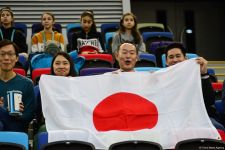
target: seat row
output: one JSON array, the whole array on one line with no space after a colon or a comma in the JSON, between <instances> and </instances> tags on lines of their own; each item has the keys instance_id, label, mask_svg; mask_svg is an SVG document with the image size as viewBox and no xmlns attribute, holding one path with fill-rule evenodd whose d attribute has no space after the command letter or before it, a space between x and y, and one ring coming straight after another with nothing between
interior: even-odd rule
<instances>
[{"instance_id":1,"label":"seat row","mask_svg":"<svg viewBox=\"0 0 225 150\"><path fill-rule=\"evenodd\" d=\"M107 69L110 71L114 70L118 68L114 62L113 56L109 54L88 54L78 55L73 53L69 53L72 55L70 55L73 59L76 69L79 75L83 75L92 72L92 74L99 74L99 72L103 72L107 70L106 69L100 70L101 69L96 70L85 69L86 68L113 68L111 69ZM21 59L25 56L19 56L19 60L25 67L27 64L31 64L30 65L31 78L34 82L36 78L42 74L45 74L50 73L50 69L51 65L52 57L51 55L43 54L37 54L33 59L32 58L30 63L26 62L26 59ZM162 63L162 67L157 65L157 59L154 54L141 53L140 55L139 53L139 59L136 64L135 66L136 68L141 67L147 67L147 71L150 68L159 69L157 68L162 68L166 67L166 60L165 55L164 53L161 57ZM22 69L15 68L14 71L15 71L22 75L27 76L26 71ZM187 53L187 57L188 59L198 57L198 55L190 53ZM208 72L211 76L215 76L215 72L214 69L208 68ZM137 71L142 70L143 72L143 68Z\"/></svg>"},{"instance_id":2,"label":"seat row","mask_svg":"<svg viewBox=\"0 0 225 150\"><path fill-rule=\"evenodd\" d=\"M165 29L163 24L157 23L139 23L137 26L142 36L144 41L147 46L146 47L147 51L149 51L150 45L151 42L158 41L173 41L173 36L172 32L165 32ZM117 23L106 23L101 25L101 32L103 40L104 44L105 42L105 47L108 53L112 53L111 51L111 47L112 39L115 33L119 28L119 24ZM72 34L76 32L81 31L82 29L81 25L78 23L71 23L66 26L66 31L68 42L69 43L67 47L68 51L71 51ZM27 36L27 28L26 24L22 23L15 23L15 27ZM43 27L41 23L36 23L32 25L32 37L33 35L33 34L43 30ZM62 33L62 28L61 24L54 24L54 30L58 31L58 32Z\"/></svg>"},{"instance_id":3,"label":"seat row","mask_svg":"<svg viewBox=\"0 0 225 150\"><path fill-rule=\"evenodd\" d=\"M91 150L95 150L95 146L93 144L86 141L68 140L64 140L53 142L48 142L48 133L46 132L41 132L43 133L39 133L38 138L37 150L51 150L74 149ZM209 139L205 138L191 139L180 141L175 145L175 150L192 150L204 148L214 148L225 149L225 141L224 143L225 134L222 130L218 130L219 133L222 139L222 140ZM29 150L29 148L28 135L24 133L20 132L0 132L0 149L3 150ZM134 150L149 150L147 149L156 150L162 150L162 147L159 143L148 141L130 140L128 141L123 141L111 144L109 147L109 150L127 150L125 149Z\"/></svg>"}]
</instances>

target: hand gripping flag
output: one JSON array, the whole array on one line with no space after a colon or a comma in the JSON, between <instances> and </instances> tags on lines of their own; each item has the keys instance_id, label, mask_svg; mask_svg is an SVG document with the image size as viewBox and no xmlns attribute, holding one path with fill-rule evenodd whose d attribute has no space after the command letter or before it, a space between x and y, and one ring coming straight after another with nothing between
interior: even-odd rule
<instances>
[{"instance_id":1,"label":"hand gripping flag","mask_svg":"<svg viewBox=\"0 0 225 150\"><path fill-rule=\"evenodd\" d=\"M47 130L49 134L49 141L66 140L84 140L93 143L97 149L107 149L113 143L128 140L143 140L156 142L162 145L164 149L172 149L178 141L193 138L206 138L219 139L220 137L217 131L213 126L207 114L203 99L201 86L200 69L199 65L192 59L180 63L171 67L151 73L138 72L100 75L80 77L60 77L47 75L41 76L40 85L43 113L45 118Z\"/></svg>"}]
</instances>

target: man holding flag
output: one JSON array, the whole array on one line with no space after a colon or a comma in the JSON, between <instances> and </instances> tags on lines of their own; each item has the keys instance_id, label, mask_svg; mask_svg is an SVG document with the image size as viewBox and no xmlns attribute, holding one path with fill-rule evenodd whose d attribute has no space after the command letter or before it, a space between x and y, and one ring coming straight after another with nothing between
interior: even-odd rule
<instances>
[{"instance_id":1,"label":"man holding flag","mask_svg":"<svg viewBox=\"0 0 225 150\"><path fill-rule=\"evenodd\" d=\"M216 128L225 131L225 129L223 125L214 119L218 115L214 112L216 111L215 108L214 103L215 105L215 96L213 88L211 84L210 78L208 73L207 72L207 60L201 57L196 58L196 63L200 64L201 81L202 87L203 97L205 104L206 109L211 121ZM178 43L172 43L166 47L166 60L167 66L172 66L184 61L187 59L186 56L186 50L183 45L184 44Z\"/></svg>"},{"instance_id":2,"label":"man holding flag","mask_svg":"<svg viewBox=\"0 0 225 150\"><path fill-rule=\"evenodd\" d=\"M70 139L77 140L84 140L93 143L97 149L106 149L112 144L116 142L128 140L143 140L156 142L162 145L164 149L173 149L178 141L193 138L205 138L220 139L219 134L210 121L205 108L201 90L200 75L199 77L200 68L194 59L182 62L177 65L151 73L146 73L134 72L134 67L138 57L137 49L133 44L127 43L123 43L119 48L115 56L119 62L120 68L117 72L119 74L100 75L71 78L58 77L45 75L41 77L40 84L41 96L43 101L42 106L47 128L49 134L48 139L49 142L53 141ZM186 75L191 71L193 73L188 76Z\"/></svg>"}]
</instances>

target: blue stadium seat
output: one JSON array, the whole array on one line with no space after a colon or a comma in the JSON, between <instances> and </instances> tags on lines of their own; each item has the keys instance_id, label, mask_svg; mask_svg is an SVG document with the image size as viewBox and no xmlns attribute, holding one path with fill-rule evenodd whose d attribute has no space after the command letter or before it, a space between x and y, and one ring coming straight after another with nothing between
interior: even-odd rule
<instances>
[{"instance_id":1,"label":"blue stadium seat","mask_svg":"<svg viewBox=\"0 0 225 150\"><path fill-rule=\"evenodd\" d=\"M18 30L19 30L23 33L26 38L27 36L27 25L24 23L19 23L15 22L14 25L14 27Z\"/></svg>"},{"instance_id":2,"label":"blue stadium seat","mask_svg":"<svg viewBox=\"0 0 225 150\"><path fill-rule=\"evenodd\" d=\"M216 100L215 103L216 110L220 113L224 114L225 110L224 105L225 107L224 101L220 100Z\"/></svg>"},{"instance_id":3,"label":"blue stadium seat","mask_svg":"<svg viewBox=\"0 0 225 150\"><path fill-rule=\"evenodd\" d=\"M18 144L23 145L26 149L27 150L28 150L29 145L28 136L26 133L20 132L13 132L3 131L5 132L0 132L0 142L6 142Z\"/></svg>"},{"instance_id":4,"label":"blue stadium seat","mask_svg":"<svg viewBox=\"0 0 225 150\"><path fill-rule=\"evenodd\" d=\"M161 69L163 68L155 67L135 67L134 70L137 71L144 71L153 72Z\"/></svg>"},{"instance_id":5,"label":"blue stadium seat","mask_svg":"<svg viewBox=\"0 0 225 150\"><path fill-rule=\"evenodd\" d=\"M107 32L105 35L105 43L106 49L109 54L112 54L112 48L111 43L112 45L112 40L116 32Z\"/></svg>"},{"instance_id":6,"label":"blue stadium seat","mask_svg":"<svg viewBox=\"0 0 225 150\"><path fill-rule=\"evenodd\" d=\"M35 35L34 34L39 32L43 30L43 25L40 23L36 23L32 24L32 28L31 26L32 30L32 35L31 36ZM61 24L57 23L55 23L53 29L55 31L59 31L57 32L62 33L62 28Z\"/></svg>"},{"instance_id":7,"label":"blue stadium seat","mask_svg":"<svg viewBox=\"0 0 225 150\"><path fill-rule=\"evenodd\" d=\"M69 23L68 25L67 23L66 30L68 42L67 49L69 53L72 49L71 49L72 35L73 34L77 32L82 30L82 28L80 24L81 23Z\"/></svg>"},{"instance_id":8,"label":"blue stadium seat","mask_svg":"<svg viewBox=\"0 0 225 150\"><path fill-rule=\"evenodd\" d=\"M146 50L149 50L150 48L150 46L152 42L161 41L173 41L173 34L170 32L143 32L142 35L144 41L146 46Z\"/></svg>"},{"instance_id":9,"label":"blue stadium seat","mask_svg":"<svg viewBox=\"0 0 225 150\"><path fill-rule=\"evenodd\" d=\"M103 23L105 24L101 24L100 29L101 27L101 31L102 37L104 42L106 42L105 35L107 32L114 32L118 30L119 28L119 23Z\"/></svg>"},{"instance_id":10,"label":"blue stadium seat","mask_svg":"<svg viewBox=\"0 0 225 150\"><path fill-rule=\"evenodd\" d=\"M136 67L156 67L156 59L155 55L146 53L141 53L140 55L139 53L139 58L135 66Z\"/></svg>"}]
</instances>

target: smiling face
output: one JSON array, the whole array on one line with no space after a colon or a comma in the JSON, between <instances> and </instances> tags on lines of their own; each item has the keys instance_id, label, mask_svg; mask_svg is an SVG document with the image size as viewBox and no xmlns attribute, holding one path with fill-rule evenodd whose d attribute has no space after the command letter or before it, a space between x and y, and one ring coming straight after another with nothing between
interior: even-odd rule
<instances>
[{"instance_id":1,"label":"smiling face","mask_svg":"<svg viewBox=\"0 0 225 150\"><path fill-rule=\"evenodd\" d=\"M45 29L50 30L48 29L52 29L54 23L54 19L53 15L52 15L48 13L44 13L42 16L42 25L43 25Z\"/></svg>"},{"instance_id":2,"label":"smiling face","mask_svg":"<svg viewBox=\"0 0 225 150\"><path fill-rule=\"evenodd\" d=\"M134 71L134 68L136 63L138 59L138 56L136 48L133 44L129 43L125 43L121 45L119 49L115 54L115 56L117 60L119 63L120 69L126 72Z\"/></svg>"},{"instance_id":3,"label":"smiling face","mask_svg":"<svg viewBox=\"0 0 225 150\"><path fill-rule=\"evenodd\" d=\"M2 72L8 72L12 70L18 60L18 57L16 55L15 49L12 44L8 45L7 45L0 48L0 68Z\"/></svg>"},{"instance_id":4,"label":"smiling face","mask_svg":"<svg viewBox=\"0 0 225 150\"><path fill-rule=\"evenodd\" d=\"M63 56L62 55L58 55L55 59L53 65L53 69L56 76L68 76L70 71L70 64L68 60Z\"/></svg>"},{"instance_id":5,"label":"smiling face","mask_svg":"<svg viewBox=\"0 0 225 150\"><path fill-rule=\"evenodd\" d=\"M167 66L171 66L183 61L187 59L185 57L184 55L181 50L182 49L176 48L172 48L174 49L170 49L167 53L167 57L166 60Z\"/></svg>"}]
</instances>

